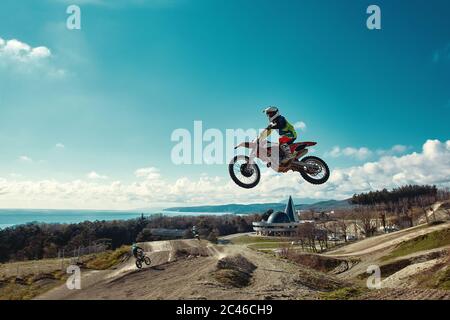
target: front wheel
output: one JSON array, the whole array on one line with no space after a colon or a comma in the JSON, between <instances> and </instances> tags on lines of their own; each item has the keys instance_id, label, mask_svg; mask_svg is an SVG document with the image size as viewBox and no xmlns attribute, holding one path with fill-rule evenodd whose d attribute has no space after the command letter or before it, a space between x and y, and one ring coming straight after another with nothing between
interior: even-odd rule
<instances>
[{"instance_id":1,"label":"front wheel","mask_svg":"<svg viewBox=\"0 0 450 320\"><path fill-rule=\"evenodd\" d=\"M230 176L235 183L239 186L248 189L255 187L259 183L260 179L260 171L258 165L254 163L250 163L250 159L248 156L238 155L240 156L235 156L229 165L229 172Z\"/></svg>"},{"instance_id":2,"label":"front wheel","mask_svg":"<svg viewBox=\"0 0 450 320\"><path fill-rule=\"evenodd\" d=\"M151 263L151 261L149 257L145 257L144 260L145 264L149 266Z\"/></svg>"},{"instance_id":3,"label":"front wheel","mask_svg":"<svg viewBox=\"0 0 450 320\"><path fill-rule=\"evenodd\" d=\"M325 183L329 179L330 175L330 171L328 165L321 159L317 157L313 156L309 156L302 159L301 161L309 165L303 168L299 171L302 177L309 183L318 185Z\"/></svg>"}]
</instances>

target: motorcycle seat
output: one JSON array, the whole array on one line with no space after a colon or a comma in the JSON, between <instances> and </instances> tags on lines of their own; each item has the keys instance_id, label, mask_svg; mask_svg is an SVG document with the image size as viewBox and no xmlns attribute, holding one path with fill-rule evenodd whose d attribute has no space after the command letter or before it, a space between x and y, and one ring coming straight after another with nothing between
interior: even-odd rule
<instances>
[{"instance_id":1,"label":"motorcycle seat","mask_svg":"<svg viewBox=\"0 0 450 320\"><path fill-rule=\"evenodd\" d=\"M295 143L290 147L296 151L299 151L309 146L313 146L317 144L316 142L297 142L299 143Z\"/></svg>"},{"instance_id":2,"label":"motorcycle seat","mask_svg":"<svg viewBox=\"0 0 450 320\"><path fill-rule=\"evenodd\" d=\"M300 142L292 144L295 145L298 147L304 147L313 146L317 144L316 142Z\"/></svg>"}]
</instances>

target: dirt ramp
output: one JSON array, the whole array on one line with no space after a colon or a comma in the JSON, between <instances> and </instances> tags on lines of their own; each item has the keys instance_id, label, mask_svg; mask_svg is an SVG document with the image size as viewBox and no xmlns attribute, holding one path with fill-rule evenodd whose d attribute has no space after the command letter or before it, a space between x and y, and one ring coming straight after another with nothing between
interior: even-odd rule
<instances>
[{"instance_id":1,"label":"dirt ramp","mask_svg":"<svg viewBox=\"0 0 450 320\"><path fill-rule=\"evenodd\" d=\"M251 281L253 272L257 268L254 264L244 257L239 254L237 255L224 257L217 261L216 270L211 273L214 279L223 285L231 287L241 288L249 285Z\"/></svg>"},{"instance_id":2,"label":"dirt ramp","mask_svg":"<svg viewBox=\"0 0 450 320\"><path fill-rule=\"evenodd\" d=\"M207 241L194 239L188 239L186 240L178 240L158 241L139 243L138 245L143 248L147 256L149 256L152 261L152 266L159 265L174 261L180 258L195 256L218 256L222 252L215 245Z\"/></svg>"},{"instance_id":3,"label":"dirt ramp","mask_svg":"<svg viewBox=\"0 0 450 320\"><path fill-rule=\"evenodd\" d=\"M180 259L202 256L216 256L220 251L213 244L207 241L192 240L189 239L185 240L173 240L161 241L143 242L136 244L144 250L146 255L150 258L151 262L150 268L173 262ZM109 273L105 278L111 280L125 276L138 270L135 264L135 259L131 257L115 267L115 270ZM149 267L144 265L144 269Z\"/></svg>"}]
</instances>

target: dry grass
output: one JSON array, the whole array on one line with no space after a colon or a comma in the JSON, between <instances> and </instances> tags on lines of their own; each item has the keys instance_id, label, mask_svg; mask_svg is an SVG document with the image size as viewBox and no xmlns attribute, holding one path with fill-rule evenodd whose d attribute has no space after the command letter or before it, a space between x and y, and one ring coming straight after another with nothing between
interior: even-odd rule
<instances>
[{"instance_id":1,"label":"dry grass","mask_svg":"<svg viewBox=\"0 0 450 320\"><path fill-rule=\"evenodd\" d=\"M345 300L356 299L367 290L357 287L345 287L332 291L328 292L324 292L319 295L320 298L324 300Z\"/></svg>"},{"instance_id":2,"label":"dry grass","mask_svg":"<svg viewBox=\"0 0 450 320\"><path fill-rule=\"evenodd\" d=\"M333 270L343 263L344 261L340 259L333 258L312 254L292 252L285 257L291 261L299 265L305 266L309 268L323 272L329 272Z\"/></svg>"},{"instance_id":3,"label":"dry grass","mask_svg":"<svg viewBox=\"0 0 450 320\"><path fill-rule=\"evenodd\" d=\"M256 266L241 255L237 255L235 256L230 256L220 259L217 264L216 269L213 273L213 278L223 285L232 287L236 287L241 288L249 285L251 281L253 271L256 269Z\"/></svg>"},{"instance_id":4,"label":"dry grass","mask_svg":"<svg viewBox=\"0 0 450 320\"><path fill-rule=\"evenodd\" d=\"M233 244L242 245L248 244L265 243L280 243L288 241L290 239L280 238L266 237L256 236L252 236L244 235L242 236L236 237L231 239L231 243Z\"/></svg>"},{"instance_id":5,"label":"dry grass","mask_svg":"<svg viewBox=\"0 0 450 320\"><path fill-rule=\"evenodd\" d=\"M70 259L44 259L42 260L31 260L27 261L15 262L0 264L0 279L4 278L19 277L26 277L29 275L44 273L50 273L54 272L58 270L62 270L70 264Z\"/></svg>"},{"instance_id":6,"label":"dry grass","mask_svg":"<svg viewBox=\"0 0 450 320\"><path fill-rule=\"evenodd\" d=\"M53 288L62 284L67 279L67 275L59 270L51 273L29 274L24 277L12 277L0 280L0 300L26 300L31 299Z\"/></svg>"},{"instance_id":7,"label":"dry grass","mask_svg":"<svg viewBox=\"0 0 450 320\"><path fill-rule=\"evenodd\" d=\"M97 254L93 254L87 262L85 262L85 267L89 269L99 270L103 270L108 269L119 263L123 261L130 256L130 246L123 246L113 251L107 251Z\"/></svg>"},{"instance_id":8,"label":"dry grass","mask_svg":"<svg viewBox=\"0 0 450 320\"><path fill-rule=\"evenodd\" d=\"M418 252L420 251L429 250L445 246L450 245L450 229L445 229L443 230L435 231L404 242L399 245L388 255L383 258L383 260L388 260Z\"/></svg>"},{"instance_id":9,"label":"dry grass","mask_svg":"<svg viewBox=\"0 0 450 320\"><path fill-rule=\"evenodd\" d=\"M447 259L442 262L437 264L432 268L426 271L419 275L416 280L417 280L420 286L429 288L445 290L450 290L450 256L448 256ZM446 255L450 255L450 250L448 250Z\"/></svg>"},{"instance_id":10,"label":"dry grass","mask_svg":"<svg viewBox=\"0 0 450 320\"><path fill-rule=\"evenodd\" d=\"M65 272L65 268L70 264L70 260L52 259L19 262L4 264L0 265L0 300L24 300L31 299L51 289L64 283L68 276ZM80 263L81 266L89 269L102 270L107 269L119 263L128 256L130 250L128 246L124 246L116 250L89 255L81 258Z\"/></svg>"}]
</instances>

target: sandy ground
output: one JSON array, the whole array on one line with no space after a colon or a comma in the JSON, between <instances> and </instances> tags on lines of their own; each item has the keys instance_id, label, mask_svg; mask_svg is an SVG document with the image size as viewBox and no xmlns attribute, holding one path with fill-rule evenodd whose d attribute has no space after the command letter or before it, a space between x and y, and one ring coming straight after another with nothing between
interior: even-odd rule
<instances>
[{"instance_id":1,"label":"sandy ground","mask_svg":"<svg viewBox=\"0 0 450 320\"><path fill-rule=\"evenodd\" d=\"M12 277L24 277L30 275L44 273L50 273L54 272L58 270L64 270L70 263L71 259L64 259L64 261L61 259L45 259L41 260L34 260L17 262L0 264L0 273L1 277L7 278Z\"/></svg>"},{"instance_id":2,"label":"sandy ground","mask_svg":"<svg viewBox=\"0 0 450 320\"><path fill-rule=\"evenodd\" d=\"M337 257L343 257L360 256L372 254L377 251L385 250L405 241L410 240L422 235L436 231L450 228L450 222L449 222L426 228L422 225L383 235L373 237L359 241L336 250L327 252L326 255Z\"/></svg>"},{"instance_id":3,"label":"sandy ground","mask_svg":"<svg viewBox=\"0 0 450 320\"><path fill-rule=\"evenodd\" d=\"M441 259L433 259L427 261L410 265L393 274L382 281L382 288L407 288L412 287L416 284L413 282L411 282L411 277L418 273L428 270L435 266Z\"/></svg>"},{"instance_id":4,"label":"sandy ground","mask_svg":"<svg viewBox=\"0 0 450 320\"><path fill-rule=\"evenodd\" d=\"M450 222L430 227L419 226L392 233L378 236L366 239L326 253L325 256L341 259L350 259L358 262L350 269L337 275L338 279L349 280L367 273L367 267L374 265L381 266L387 262L380 260L390 252L396 245L408 240L413 239L419 236L436 231L450 228ZM411 278L415 273L419 273L422 269L411 266L411 268L405 271L405 274L398 274L398 279L394 281L392 277L386 284L393 282L389 287L398 286L400 282L411 283L410 281L404 281L407 277ZM436 248L438 249L424 251L415 253L409 256L401 257L399 259L411 258L414 256L420 256L435 251L445 250L445 248ZM440 261L436 260L424 265L430 268Z\"/></svg>"},{"instance_id":5,"label":"sandy ground","mask_svg":"<svg viewBox=\"0 0 450 320\"><path fill-rule=\"evenodd\" d=\"M152 261L152 265L141 270L137 270L134 264L134 259L128 259L111 270L97 271L86 271L82 273L81 290L69 290L64 286L56 288L36 298L39 299L86 299L90 300L105 299L317 299L322 291L365 282L364 278L357 278L367 271L368 266L374 264L382 264L381 258L392 250L397 244L434 231L450 228L450 222L430 227L420 226L363 240L329 252L325 256L348 261L350 267L336 274L321 273L251 249L246 245L214 245L206 241L190 240L181 240L150 242L140 244ZM441 248L412 254L401 259L411 258L412 264L392 274L383 280L383 289L369 292L360 298L367 299L450 299L450 292L432 289L416 288L413 279L415 275L436 265L440 258L427 258L428 253L445 249ZM243 288L226 287L215 280L212 275L220 258L240 254L257 266L249 285ZM192 253L181 257L175 254L179 249ZM229 239L243 234L226 237Z\"/></svg>"},{"instance_id":6,"label":"sandy ground","mask_svg":"<svg viewBox=\"0 0 450 320\"><path fill-rule=\"evenodd\" d=\"M394 289L390 288L388 289L374 290L360 297L360 299L369 300L450 300L450 295L449 291L443 290L428 289L410 288L396 288Z\"/></svg>"},{"instance_id":7,"label":"sandy ground","mask_svg":"<svg viewBox=\"0 0 450 320\"><path fill-rule=\"evenodd\" d=\"M52 290L38 297L37 299L133 299L292 299L315 298L317 291L304 281L305 276L314 280L310 283L317 281L334 281L327 275L310 271L299 270L299 267L291 263L277 259L272 256L249 249L245 246L216 246L195 240L191 241L169 241L154 243L146 243L143 247L147 250L160 250L147 252L153 262L151 267L139 270L132 266L133 261L128 261L124 263L115 270L88 272L82 276L82 290L69 290L64 286ZM250 285L244 288L234 288L226 287L216 282L211 275L219 259L233 254L241 254L257 266L252 278ZM203 256L175 259L173 253L174 248L196 247L194 246L206 246L209 256Z\"/></svg>"}]
</instances>

